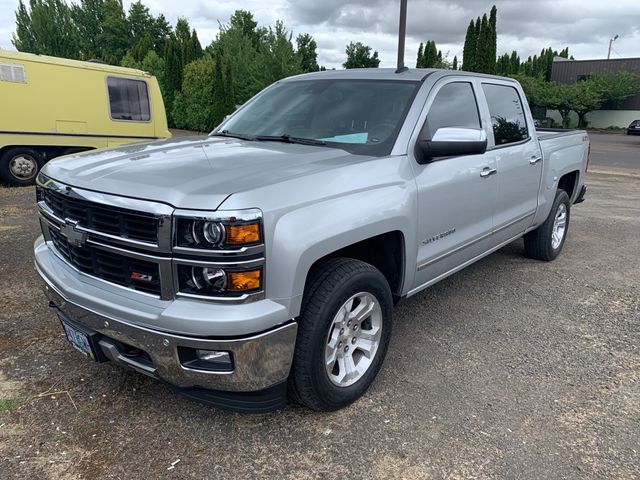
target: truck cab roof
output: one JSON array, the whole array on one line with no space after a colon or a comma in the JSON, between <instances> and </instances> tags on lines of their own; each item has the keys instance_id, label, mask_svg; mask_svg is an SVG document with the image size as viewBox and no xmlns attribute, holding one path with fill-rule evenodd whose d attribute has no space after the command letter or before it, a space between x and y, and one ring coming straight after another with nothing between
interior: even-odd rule
<instances>
[{"instance_id":1,"label":"truck cab roof","mask_svg":"<svg viewBox=\"0 0 640 480\"><path fill-rule=\"evenodd\" d=\"M334 70L330 70L317 72L307 73L280 80L280 82L285 82L316 79L322 78L327 79L344 79L393 80L416 81L422 81L430 76L435 75L439 78L444 76L450 75L499 79L499 80L515 82L515 80L510 78L473 72L459 71L429 68L430 69L414 68L409 68L398 73L395 68L354 68L356 69Z\"/></svg>"}]
</instances>

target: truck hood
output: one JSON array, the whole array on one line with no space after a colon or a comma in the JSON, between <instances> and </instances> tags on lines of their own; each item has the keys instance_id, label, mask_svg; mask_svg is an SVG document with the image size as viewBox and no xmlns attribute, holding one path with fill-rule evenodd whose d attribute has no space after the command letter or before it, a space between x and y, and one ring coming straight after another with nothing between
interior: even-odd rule
<instances>
[{"instance_id":1,"label":"truck hood","mask_svg":"<svg viewBox=\"0 0 640 480\"><path fill-rule=\"evenodd\" d=\"M226 198L234 193L274 184L298 176L302 176L356 162L365 161L367 157L353 155L340 149L274 142L245 141L220 137L183 137L166 141L130 145L114 149L102 150L64 157L47 162L43 170L44 175L68 185L94 191L161 202L177 208L209 210L217 209Z\"/></svg>"}]
</instances>

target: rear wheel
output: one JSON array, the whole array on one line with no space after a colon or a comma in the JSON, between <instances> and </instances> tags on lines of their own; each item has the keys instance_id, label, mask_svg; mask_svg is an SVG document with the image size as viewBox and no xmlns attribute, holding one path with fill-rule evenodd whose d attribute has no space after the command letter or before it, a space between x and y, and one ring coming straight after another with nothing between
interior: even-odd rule
<instances>
[{"instance_id":1,"label":"rear wheel","mask_svg":"<svg viewBox=\"0 0 640 480\"><path fill-rule=\"evenodd\" d=\"M535 230L530 232L525 235L524 240L526 253L529 257L541 260L548 261L554 260L560 253L564 244L568 230L570 217L570 200L568 194L563 190L558 190L549 215L543 224Z\"/></svg>"},{"instance_id":2,"label":"rear wheel","mask_svg":"<svg viewBox=\"0 0 640 480\"><path fill-rule=\"evenodd\" d=\"M0 157L0 177L6 184L15 186L30 185L34 183L38 172L43 163L43 158L41 154L33 149L25 147L16 147L6 150Z\"/></svg>"},{"instance_id":3,"label":"rear wheel","mask_svg":"<svg viewBox=\"0 0 640 480\"><path fill-rule=\"evenodd\" d=\"M339 258L327 261L312 272L303 303L302 313L298 320L298 335L289 384L291 395L301 403L313 409L329 411L345 407L363 395L375 378L382 365L391 335L393 300L388 283L380 271L368 264L357 260Z\"/></svg>"}]
</instances>

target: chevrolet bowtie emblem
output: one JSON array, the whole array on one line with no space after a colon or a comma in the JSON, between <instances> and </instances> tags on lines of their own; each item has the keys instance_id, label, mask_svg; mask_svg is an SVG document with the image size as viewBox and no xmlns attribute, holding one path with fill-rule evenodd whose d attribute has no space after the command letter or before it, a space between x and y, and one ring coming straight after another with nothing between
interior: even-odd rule
<instances>
[{"instance_id":1,"label":"chevrolet bowtie emblem","mask_svg":"<svg viewBox=\"0 0 640 480\"><path fill-rule=\"evenodd\" d=\"M87 234L77 229L78 222L72 219L66 218L64 224L60 225L60 233L65 236L70 244L74 246L79 247L83 246L86 242Z\"/></svg>"}]
</instances>

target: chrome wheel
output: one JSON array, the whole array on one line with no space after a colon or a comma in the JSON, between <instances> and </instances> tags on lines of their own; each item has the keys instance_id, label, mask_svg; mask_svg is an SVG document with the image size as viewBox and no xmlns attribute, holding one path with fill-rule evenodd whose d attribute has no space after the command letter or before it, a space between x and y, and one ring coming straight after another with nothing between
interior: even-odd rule
<instances>
[{"instance_id":1,"label":"chrome wheel","mask_svg":"<svg viewBox=\"0 0 640 480\"><path fill-rule=\"evenodd\" d=\"M567 208L564 203L560 203L556 212L552 229L551 245L554 250L558 249L561 245L566 231L567 215Z\"/></svg>"},{"instance_id":2,"label":"chrome wheel","mask_svg":"<svg viewBox=\"0 0 640 480\"><path fill-rule=\"evenodd\" d=\"M19 154L9 160L9 170L14 177L21 180L28 180L36 176L38 168L37 161L31 156L27 154Z\"/></svg>"},{"instance_id":3,"label":"chrome wheel","mask_svg":"<svg viewBox=\"0 0 640 480\"><path fill-rule=\"evenodd\" d=\"M347 387L355 383L362 378L371 365L380 345L382 329L382 309L376 297L370 293L361 292L349 298L339 309L332 322L329 329L325 351L325 364L327 375L332 383L341 387Z\"/></svg>"}]
</instances>

